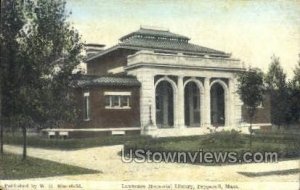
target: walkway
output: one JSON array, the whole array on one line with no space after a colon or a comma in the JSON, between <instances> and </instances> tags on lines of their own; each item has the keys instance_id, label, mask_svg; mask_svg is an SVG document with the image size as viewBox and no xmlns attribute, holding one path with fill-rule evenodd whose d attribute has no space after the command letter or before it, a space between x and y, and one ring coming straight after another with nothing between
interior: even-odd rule
<instances>
[{"instance_id":1,"label":"walkway","mask_svg":"<svg viewBox=\"0 0 300 190\"><path fill-rule=\"evenodd\" d=\"M166 163L123 163L120 156L117 154L123 149L121 145L113 146L101 147L70 151L52 150L37 148L28 148L28 156L44 159L91 169L99 170L99 174L52 177L46 179L98 180L127 180L143 181L147 180L152 181L163 181L167 180L178 181L221 181L244 182L295 182L299 181L299 174L281 175L274 175L258 177L246 177L238 172L265 172L277 170L283 170L300 168L299 167L300 160L294 160L284 161L277 163L268 163L250 164L218 166L206 166L186 164ZM21 154L22 152L22 148L17 146L5 145L5 150L10 153Z\"/></svg>"}]
</instances>

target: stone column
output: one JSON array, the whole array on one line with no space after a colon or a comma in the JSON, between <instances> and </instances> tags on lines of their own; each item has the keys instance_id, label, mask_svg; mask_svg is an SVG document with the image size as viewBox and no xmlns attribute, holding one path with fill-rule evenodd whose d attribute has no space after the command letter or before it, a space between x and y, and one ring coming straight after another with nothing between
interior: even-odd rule
<instances>
[{"instance_id":1,"label":"stone column","mask_svg":"<svg viewBox=\"0 0 300 190\"><path fill-rule=\"evenodd\" d=\"M232 92L231 102L232 106L232 111L231 113L232 117L233 127L237 127L241 125L240 124L242 120L242 111L241 107L243 103L242 102L240 99L239 94L237 92L237 86L238 82L236 78L232 78L231 88Z\"/></svg>"},{"instance_id":2,"label":"stone column","mask_svg":"<svg viewBox=\"0 0 300 190\"><path fill-rule=\"evenodd\" d=\"M154 77L151 73L145 72L139 72L137 76L137 78L141 84L140 93L140 119L142 130L143 131L147 130L144 128L149 125L150 121L150 110L152 111L151 115L154 126L155 127L156 126L155 115L155 94L154 81ZM151 105L151 110L150 108Z\"/></svg>"},{"instance_id":3,"label":"stone column","mask_svg":"<svg viewBox=\"0 0 300 190\"><path fill-rule=\"evenodd\" d=\"M208 127L212 126L211 125L211 105L210 88L210 78L208 77L207 76L204 80L204 110L203 108L204 114L203 113L204 117L203 120L204 118L203 124Z\"/></svg>"},{"instance_id":4,"label":"stone column","mask_svg":"<svg viewBox=\"0 0 300 190\"><path fill-rule=\"evenodd\" d=\"M183 80L183 76L178 76L178 80L177 99L174 108L176 108L176 110L173 110L178 114L175 114L176 118L175 119L176 127L180 128L183 127L184 127L184 120L185 122L184 115L184 91Z\"/></svg>"},{"instance_id":5,"label":"stone column","mask_svg":"<svg viewBox=\"0 0 300 190\"><path fill-rule=\"evenodd\" d=\"M232 126L234 122L233 121L233 114L234 108L232 98L233 100L234 91L233 93L234 86L233 79L229 78L228 81L228 82L227 99L225 103L226 107L226 114L225 123L226 121L225 125L230 127L234 127Z\"/></svg>"},{"instance_id":6,"label":"stone column","mask_svg":"<svg viewBox=\"0 0 300 190\"><path fill-rule=\"evenodd\" d=\"M205 103L205 100L204 91L200 91L200 125L201 127L205 126L206 122L205 124L206 120L205 122L206 113L205 110L206 112L205 107L206 107Z\"/></svg>"}]
</instances>

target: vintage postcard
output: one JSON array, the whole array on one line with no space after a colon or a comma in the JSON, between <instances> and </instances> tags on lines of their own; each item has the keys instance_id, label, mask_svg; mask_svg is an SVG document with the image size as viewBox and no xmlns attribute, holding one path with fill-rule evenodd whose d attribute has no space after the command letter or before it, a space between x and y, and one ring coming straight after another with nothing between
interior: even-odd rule
<instances>
[{"instance_id":1,"label":"vintage postcard","mask_svg":"<svg viewBox=\"0 0 300 190\"><path fill-rule=\"evenodd\" d=\"M185 0L1 0L1 21L0 42L1 46L0 83L0 190L242 190L247 189L300 190L300 0Z\"/></svg>"}]
</instances>

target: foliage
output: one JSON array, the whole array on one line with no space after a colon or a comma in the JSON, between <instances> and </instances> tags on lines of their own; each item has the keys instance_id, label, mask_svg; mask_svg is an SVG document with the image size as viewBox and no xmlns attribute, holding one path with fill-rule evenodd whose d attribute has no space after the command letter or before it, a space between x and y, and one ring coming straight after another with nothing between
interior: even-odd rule
<instances>
[{"instance_id":1,"label":"foliage","mask_svg":"<svg viewBox=\"0 0 300 190\"><path fill-rule=\"evenodd\" d=\"M294 71L294 75L293 79L289 82L288 86L289 90L289 104L291 120L294 123L300 123L300 53L299 55L299 59L298 64L295 69Z\"/></svg>"},{"instance_id":2,"label":"foliage","mask_svg":"<svg viewBox=\"0 0 300 190\"><path fill-rule=\"evenodd\" d=\"M266 75L265 76L265 80L267 88L267 89L274 90L280 90L286 87L286 75L283 70L283 69L280 64L280 59L274 55L271 58L272 61L271 62L269 66L269 69Z\"/></svg>"},{"instance_id":3,"label":"foliage","mask_svg":"<svg viewBox=\"0 0 300 190\"><path fill-rule=\"evenodd\" d=\"M271 119L272 123L277 125L280 126L290 123L291 118L290 115L291 115L289 107L289 98L287 98L289 95L289 91L288 86L286 80L286 75L283 70L283 69L280 64L280 61L278 57L273 56L272 61L269 67L269 69L266 75L265 76L265 81L267 85L267 88L270 93L271 97Z\"/></svg>"},{"instance_id":4,"label":"foliage","mask_svg":"<svg viewBox=\"0 0 300 190\"><path fill-rule=\"evenodd\" d=\"M248 113L251 119L253 117L256 111L256 108L260 105L263 100L264 92L265 94L265 89L263 81L263 74L260 70L256 69L250 69L248 70L243 72L238 75L238 83L239 81L238 88L238 92L242 101L244 102L245 106L247 106Z\"/></svg>"},{"instance_id":5,"label":"foliage","mask_svg":"<svg viewBox=\"0 0 300 190\"><path fill-rule=\"evenodd\" d=\"M1 14L0 47L0 59L0 108L0 135L1 142L0 143L1 149L1 153L3 153L3 146L2 142L3 138L3 116L12 117L17 109L16 102L14 99L10 98L19 93L19 89L20 85L17 79L19 73L17 72L21 65L16 63L20 61L19 51L18 50L20 45L17 40L20 31L24 24L24 19L21 6L21 1L10 1L2 0L1 3Z\"/></svg>"},{"instance_id":6,"label":"foliage","mask_svg":"<svg viewBox=\"0 0 300 190\"><path fill-rule=\"evenodd\" d=\"M287 117L287 124L291 124L300 123L300 88L293 80L288 83L288 96L286 96L286 98L288 101L288 109L289 111Z\"/></svg>"},{"instance_id":7,"label":"foliage","mask_svg":"<svg viewBox=\"0 0 300 190\"><path fill-rule=\"evenodd\" d=\"M238 88L238 92L242 101L243 101L244 105L247 106L248 113L251 119L254 116L256 109L261 103L263 101L263 97L265 90L263 82L263 74L260 70L256 69L250 69L247 71L241 72L238 76L238 83L239 81Z\"/></svg>"},{"instance_id":8,"label":"foliage","mask_svg":"<svg viewBox=\"0 0 300 190\"><path fill-rule=\"evenodd\" d=\"M221 132L199 136L185 137L175 137L155 138L139 139L125 143L124 148L125 154L129 153L130 150L135 150L140 149L149 150L153 152L165 152L166 154L169 152L184 152L188 153L201 151L206 152L234 151L240 156L245 152L276 152L279 154L279 158L296 157L300 157L299 147L300 149L300 141L298 137L299 134L282 134L264 133L257 135L253 135L253 145L251 148L247 146L248 135L241 134L235 131L225 131ZM197 158L196 161L200 161Z\"/></svg>"},{"instance_id":9,"label":"foliage","mask_svg":"<svg viewBox=\"0 0 300 190\"><path fill-rule=\"evenodd\" d=\"M252 122L257 110L257 107L262 103L265 92L265 89L263 81L263 72L258 69L250 69L248 70L243 72L238 75L238 93L240 97L247 109L247 113L250 119L250 124L249 128L250 136L249 140L250 148L252 145L252 132L253 134L252 126Z\"/></svg>"},{"instance_id":10,"label":"foliage","mask_svg":"<svg viewBox=\"0 0 300 190\"><path fill-rule=\"evenodd\" d=\"M2 73L5 78L2 87L2 114L6 121L15 121L7 125L21 127L26 136L26 129L30 126L38 126L42 127L55 126L59 126L61 123L73 121L76 117L76 111L73 98L70 92L70 85L73 79L78 76L72 73L75 68L80 62L81 58L80 54L82 47L79 36L75 29L71 27L67 19L69 15L66 10L64 0L51 1L45 0L28 0L23 2L22 0L8 1L4 8L10 8L1 15L4 25L10 26L8 28L4 27L0 37L8 41L0 45L6 49L3 55L3 60L7 60L3 65Z\"/></svg>"},{"instance_id":11,"label":"foliage","mask_svg":"<svg viewBox=\"0 0 300 190\"><path fill-rule=\"evenodd\" d=\"M293 83L294 83L296 87L300 89L300 52L299 54L299 59L298 64L294 70L294 74Z\"/></svg>"},{"instance_id":12,"label":"foliage","mask_svg":"<svg viewBox=\"0 0 300 190\"><path fill-rule=\"evenodd\" d=\"M72 72L80 61L80 53L82 45L79 41L79 35L66 21L68 15L65 9L65 1L54 1L40 0L35 3L29 0L25 8L27 22L20 35L19 42L21 45L21 55L26 69L26 73L30 73L29 77L24 74L24 83L20 99L27 103L25 113L29 112L34 122L41 125L48 122L52 123L67 120L71 120L75 113L72 104L69 91L70 84L74 76Z\"/></svg>"},{"instance_id":13,"label":"foliage","mask_svg":"<svg viewBox=\"0 0 300 190\"><path fill-rule=\"evenodd\" d=\"M202 144L207 146L208 147L214 147L218 146L218 147L231 148L236 148L244 146L245 140L245 136L242 135L241 136L239 132L235 131L226 131L224 132L211 134L206 136L205 137L202 141Z\"/></svg>"}]
</instances>

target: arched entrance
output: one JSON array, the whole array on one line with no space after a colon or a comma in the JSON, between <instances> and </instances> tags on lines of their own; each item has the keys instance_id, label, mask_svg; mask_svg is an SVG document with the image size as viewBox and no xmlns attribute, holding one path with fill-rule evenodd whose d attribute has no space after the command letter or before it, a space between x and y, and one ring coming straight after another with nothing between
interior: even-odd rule
<instances>
[{"instance_id":1,"label":"arched entrance","mask_svg":"<svg viewBox=\"0 0 300 190\"><path fill-rule=\"evenodd\" d=\"M200 127L200 119L201 121L200 112L200 91L196 83L192 81L189 81L185 86L184 91L184 95L185 119L185 125L188 127Z\"/></svg>"},{"instance_id":2,"label":"arched entrance","mask_svg":"<svg viewBox=\"0 0 300 190\"><path fill-rule=\"evenodd\" d=\"M225 92L224 87L218 82L216 82L212 84L210 92L211 100L211 124L214 126L224 126L225 124Z\"/></svg>"},{"instance_id":3,"label":"arched entrance","mask_svg":"<svg viewBox=\"0 0 300 190\"><path fill-rule=\"evenodd\" d=\"M156 123L157 127L162 128L166 128L173 127L174 125L174 94L172 86L169 81L163 80L157 84L156 89Z\"/></svg>"}]
</instances>

